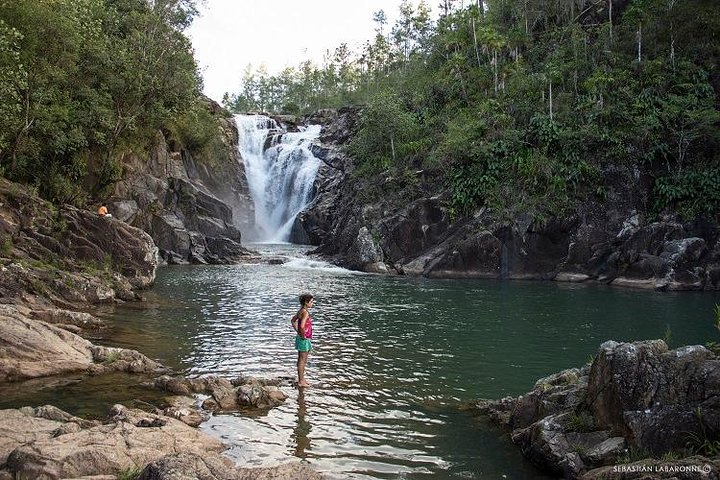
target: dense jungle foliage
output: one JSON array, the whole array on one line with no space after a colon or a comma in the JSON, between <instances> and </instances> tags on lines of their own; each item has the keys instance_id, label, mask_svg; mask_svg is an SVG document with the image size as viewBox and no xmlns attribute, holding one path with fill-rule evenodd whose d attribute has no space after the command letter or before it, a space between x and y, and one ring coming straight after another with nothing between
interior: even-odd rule
<instances>
[{"instance_id":1,"label":"dense jungle foliage","mask_svg":"<svg viewBox=\"0 0 720 480\"><path fill-rule=\"evenodd\" d=\"M428 4L403 2L397 22L389 29L384 11L375 13L376 36L358 53L341 44L321 67L307 62L273 76L262 70L248 69L239 93L225 96L225 105L238 111L255 109L288 113L306 113L316 109L355 103L365 104L358 135L348 148L358 163L357 173L369 177L384 171L386 178L401 178L406 186L421 183L422 174L440 180L452 193L451 206L456 215L465 215L484 204L503 217L525 210L541 216L566 213L581 200L606 199L614 171L648 172L654 188L645 208L651 216L669 210L690 218L701 216L716 217L720 211L720 116L718 109L720 42L720 15L716 0L495 0L467 4L451 0L441 2L439 20L432 21Z\"/></svg>"},{"instance_id":2,"label":"dense jungle foliage","mask_svg":"<svg viewBox=\"0 0 720 480\"><path fill-rule=\"evenodd\" d=\"M189 40L183 33L197 11L192 0L0 0L0 175L36 186L40 194L54 201L80 204L102 193L123 174L119 157L126 151L147 149L160 128L199 148L218 136L217 121L211 116L199 97L201 84Z\"/></svg>"}]
</instances>

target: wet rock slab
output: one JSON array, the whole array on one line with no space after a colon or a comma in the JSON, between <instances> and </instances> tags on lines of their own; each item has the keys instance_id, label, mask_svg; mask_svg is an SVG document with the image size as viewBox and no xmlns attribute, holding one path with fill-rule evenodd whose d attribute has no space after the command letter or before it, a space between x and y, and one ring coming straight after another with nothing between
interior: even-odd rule
<instances>
[{"instance_id":1,"label":"wet rock slab","mask_svg":"<svg viewBox=\"0 0 720 480\"><path fill-rule=\"evenodd\" d=\"M111 371L122 371L131 373L152 372L161 372L167 369L158 363L135 351L117 348L96 346L87 340L74 333L42 321L30 318L30 310L21 306L0 304L0 381L14 381L73 372L85 371L96 374Z\"/></svg>"},{"instance_id":2,"label":"wet rock slab","mask_svg":"<svg viewBox=\"0 0 720 480\"><path fill-rule=\"evenodd\" d=\"M253 469L238 468L227 458L218 454L227 448L221 441L205 434L175 419L115 405L111 410L106 422L88 421L71 415L51 406L0 411L0 478L46 479L115 478L121 473L135 469L142 470L140 478L151 479L201 479L215 480L248 479L323 478L305 465L293 464L273 468Z\"/></svg>"}]
</instances>

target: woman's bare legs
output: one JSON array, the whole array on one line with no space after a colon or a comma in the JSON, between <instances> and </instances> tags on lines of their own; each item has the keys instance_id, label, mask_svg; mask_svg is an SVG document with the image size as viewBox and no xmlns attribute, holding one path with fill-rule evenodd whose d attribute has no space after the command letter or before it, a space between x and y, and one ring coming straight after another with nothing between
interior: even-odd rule
<instances>
[{"instance_id":1,"label":"woman's bare legs","mask_svg":"<svg viewBox=\"0 0 720 480\"><path fill-rule=\"evenodd\" d=\"M305 367L307 360L308 356L308 352L300 352L299 350L298 355L297 365L298 377L298 387L308 387L309 385L304 377L305 371Z\"/></svg>"}]
</instances>

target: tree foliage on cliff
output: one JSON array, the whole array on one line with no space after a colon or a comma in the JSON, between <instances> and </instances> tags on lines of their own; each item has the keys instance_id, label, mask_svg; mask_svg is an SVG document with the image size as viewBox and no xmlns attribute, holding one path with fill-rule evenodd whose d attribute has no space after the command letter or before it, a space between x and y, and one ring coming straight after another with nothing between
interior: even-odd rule
<instances>
[{"instance_id":1,"label":"tree foliage on cliff","mask_svg":"<svg viewBox=\"0 0 720 480\"><path fill-rule=\"evenodd\" d=\"M358 134L350 148L364 173L383 169L421 172L433 179L441 178L452 193L451 206L459 216L485 204L502 215L524 210L542 215L564 213L581 199L604 199L613 188L613 172L648 171L655 187L647 209L652 214L669 208L688 217L718 214L720 202L715 188L720 161L720 116L718 112L720 84L720 15L714 0L582 0L560 1L492 0L461 6L460 2L444 1L437 21L430 23L427 4L403 2L396 25L387 30L384 14L376 14L377 34L359 53L330 56L323 66L285 71L282 76L259 75L266 87L227 97L229 107L303 111L322 106L336 107L349 102L368 104ZM391 142L387 141L387 117L414 118L412 127Z\"/></svg>"},{"instance_id":2,"label":"tree foliage on cliff","mask_svg":"<svg viewBox=\"0 0 720 480\"><path fill-rule=\"evenodd\" d=\"M0 148L0 172L11 179L34 184L44 196L61 202L81 200L88 190L97 192L119 178L120 168L115 157L118 150L129 145L145 145L159 127L171 128L174 121L193 109L198 97L200 83L190 43L181 31L191 22L196 11L192 0L14 0L0 0Z\"/></svg>"}]
</instances>

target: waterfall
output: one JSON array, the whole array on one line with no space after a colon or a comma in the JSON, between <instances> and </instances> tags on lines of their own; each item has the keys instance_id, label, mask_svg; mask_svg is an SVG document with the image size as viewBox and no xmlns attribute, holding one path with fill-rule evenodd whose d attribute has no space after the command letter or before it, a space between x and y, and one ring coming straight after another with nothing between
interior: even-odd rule
<instances>
[{"instance_id":1,"label":"waterfall","mask_svg":"<svg viewBox=\"0 0 720 480\"><path fill-rule=\"evenodd\" d=\"M238 149L243 160L250 193L255 204L255 232L248 237L257 241L283 242L288 241L295 218L311 201L313 183L321 161L310 152L309 147L311 141L319 136L321 127L317 125L301 127L299 132L287 132L271 118L261 115L235 115L239 133Z\"/></svg>"}]
</instances>

